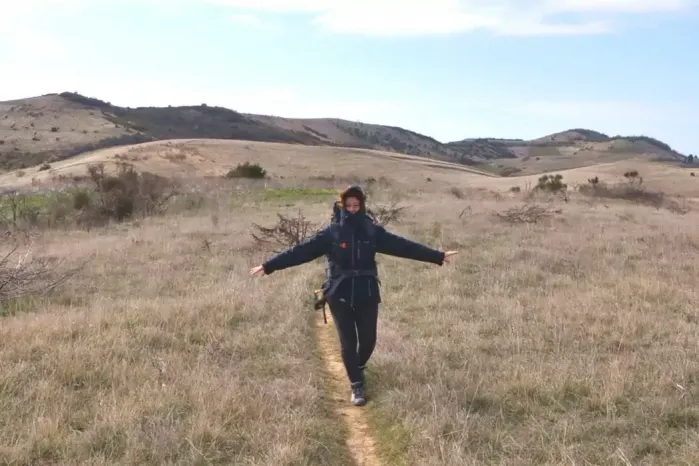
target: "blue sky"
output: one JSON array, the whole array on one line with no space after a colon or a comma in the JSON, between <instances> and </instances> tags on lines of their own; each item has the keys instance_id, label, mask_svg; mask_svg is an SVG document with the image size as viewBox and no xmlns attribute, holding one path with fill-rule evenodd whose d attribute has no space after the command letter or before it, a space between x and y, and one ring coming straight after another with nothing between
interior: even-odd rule
<instances>
[{"instance_id":1,"label":"blue sky","mask_svg":"<svg viewBox=\"0 0 699 466\"><path fill-rule=\"evenodd\" d=\"M595 129L610 134L644 134L659 138L683 153L699 153L699 0L142 0L25 0L3 4L0 34L0 101L54 92L75 91L125 106L201 104L220 105L243 112L295 117L335 117L404 127L446 141L475 137L508 137L533 138L574 127Z\"/></svg>"}]
</instances>

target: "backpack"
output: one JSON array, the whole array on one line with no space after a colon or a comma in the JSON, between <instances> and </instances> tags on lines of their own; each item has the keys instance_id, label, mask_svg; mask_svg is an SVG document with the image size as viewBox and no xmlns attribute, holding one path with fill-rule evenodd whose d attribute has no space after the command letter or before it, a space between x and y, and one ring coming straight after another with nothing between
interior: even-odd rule
<instances>
[{"instance_id":1,"label":"backpack","mask_svg":"<svg viewBox=\"0 0 699 466\"><path fill-rule=\"evenodd\" d=\"M325 310L325 305L327 301L325 297L325 291L330 280L330 254L326 254L326 281L320 289L314 290L314 309L317 310L322 309L323 311L324 322L327 324L327 320ZM340 230L340 221L341 209L339 201L335 201L332 208L332 212L330 220L330 224L333 240L333 246L338 245ZM373 244L375 232L374 228L375 224L373 219L369 217L364 226Z\"/></svg>"}]
</instances>

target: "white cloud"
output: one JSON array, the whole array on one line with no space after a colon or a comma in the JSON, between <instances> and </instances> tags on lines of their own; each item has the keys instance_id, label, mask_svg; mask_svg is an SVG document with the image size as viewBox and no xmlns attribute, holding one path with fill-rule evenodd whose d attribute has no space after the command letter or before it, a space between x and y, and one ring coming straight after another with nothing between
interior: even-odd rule
<instances>
[{"instance_id":1,"label":"white cloud","mask_svg":"<svg viewBox=\"0 0 699 466\"><path fill-rule=\"evenodd\" d=\"M312 16L312 23L329 32L378 36L442 34L486 30L501 35L550 35L595 34L612 32L614 27L609 18L610 14L634 14L662 12L675 12L697 5L698 0L486 0L254 0L198 0L228 6L243 12L260 12L282 14L304 14ZM584 14L595 17L582 22L573 21L556 22L554 16L563 14Z\"/></svg>"},{"instance_id":2,"label":"white cloud","mask_svg":"<svg viewBox=\"0 0 699 466\"><path fill-rule=\"evenodd\" d=\"M612 32L620 25L610 22L625 14L644 14L680 12L699 4L699 0L139 0L25 0L21 2L12 1L3 6L3 18L11 18L41 9L107 4L149 5L166 9L188 4L206 3L231 7L230 19L257 27L264 24L256 13L285 15L290 14L309 16L311 23L328 32L374 36L395 36L449 34L484 30L500 35L526 36L539 35L599 34ZM566 21L555 19L561 15L566 15ZM584 14L584 20L574 18Z\"/></svg>"},{"instance_id":3,"label":"white cloud","mask_svg":"<svg viewBox=\"0 0 699 466\"><path fill-rule=\"evenodd\" d=\"M551 0L549 7L552 11L575 12L614 13L649 13L667 11L678 11L692 6L697 4L696 0Z\"/></svg>"}]
</instances>

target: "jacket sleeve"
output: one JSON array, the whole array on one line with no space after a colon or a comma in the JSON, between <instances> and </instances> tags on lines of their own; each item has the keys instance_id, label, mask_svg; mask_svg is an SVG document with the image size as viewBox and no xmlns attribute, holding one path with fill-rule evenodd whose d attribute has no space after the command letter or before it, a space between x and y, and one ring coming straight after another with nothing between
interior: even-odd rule
<instances>
[{"instance_id":1,"label":"jacket sleeve","mask_svg":"<svg viewBox=\"0 0 699 466\"><path fill-rule=\"evenodd\" d=\"M398 257L424 262L432 263L442 266L445 256L444 252L431 248L389 232L385 228L376 225L376 236L377 252Z\"/></svg>"},{"instance_id":2,"label":"jacket sleeve","mask_svg":"<svg viewBox=\"0 0 699 466\"><path fill-rule=\"evenodd\" d=\"M312 237L290 248L279 253L262 264L264 269L265 275L291 267L307 263L329 252L331 244L329 228L325 228Z\"/></svg>"}]
</instances>

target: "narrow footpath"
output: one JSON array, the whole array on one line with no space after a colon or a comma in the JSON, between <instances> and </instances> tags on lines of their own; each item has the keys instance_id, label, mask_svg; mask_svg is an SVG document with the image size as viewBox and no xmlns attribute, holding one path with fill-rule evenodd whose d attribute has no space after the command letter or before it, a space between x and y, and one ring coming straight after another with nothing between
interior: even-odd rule
<instances>
[{"instance_id":1,"label":"narrow footpath","mask_svg":"<svg viewBox=\"0 0 699 466\"><path fill-rule=\"evenodd\" d=\"M367 407L355 407L350 402L350 387L340 353L336 330L330 312L326 311L328 323L324 324L322 312L317 312L316 327L321 354L326 371L330 377L329 386L331 391L329 397L338 415L346 422L349 435L346 441L349 450L355 461L357 466L380 466L381 464L376 453L376 446L371 434L364 410Z\"/></svg>"}]
</instances>

